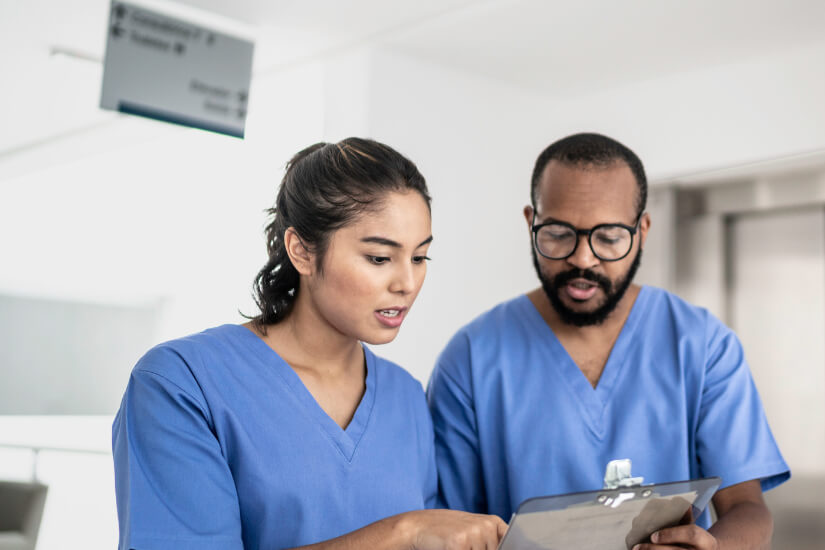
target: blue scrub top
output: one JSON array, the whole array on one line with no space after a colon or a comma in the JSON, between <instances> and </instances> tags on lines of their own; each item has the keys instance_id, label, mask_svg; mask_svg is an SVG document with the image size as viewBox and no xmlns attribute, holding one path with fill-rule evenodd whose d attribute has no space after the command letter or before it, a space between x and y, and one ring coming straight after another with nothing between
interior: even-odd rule
<instances>
[{"instance_id":1,"label":"blue scrub top","mask_svg":"<svg viewBox=\"0 0 825 550\"><path fill-rule=\"evenodd\" d=\"M254 333L240 325L226 325L157 346L147 353L134 369L113 426L113 450L121 550L187 549L276 549L304 545L334 538L391 515L434 506L437 493L432 427L421 385L399 366L377 357L364 347L367 370L366 391L350 423L344 431L322 410L291 367Z\"/></svg>"},{"instance_id":2,"label":"blue scrub top","mask_svg":"<svg viewBox=\"0 0 825 550\"><path fill-rule=\"evenodd\" d=\"M643 287L613 348L595 390L525 294L496 307L458 331L440 356L427 391L434 424L441 497L450 508L497 514L507 520L523 500L531 497L601 489L607 461L630 457L634 476L643 476L646 484L719 476L723 487L759 478L765 491L789 478L789 470L773 438L739 342L734 333L705 310L689 304L661 289ZM698 523L707 527L710 521L705 513Z\"/></svg>"}]
</instances>

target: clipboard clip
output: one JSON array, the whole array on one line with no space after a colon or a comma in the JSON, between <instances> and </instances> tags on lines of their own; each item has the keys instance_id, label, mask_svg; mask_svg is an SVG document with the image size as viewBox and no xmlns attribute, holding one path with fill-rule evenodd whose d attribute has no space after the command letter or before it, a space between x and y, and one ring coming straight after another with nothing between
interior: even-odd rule
<instances>
[{"instance_id":1,"label":"clipboard clip","mask_svg":"<svg viewBox=\"0 0 825 550\"><path fill-rule=\"evenodd\" d=\"M608 462L605 472L604 481L604 488L609 490L630 487L636 487L641 485L644 479L643 477L632 477L631 473L632 463L630 459L619 459Z\"/></svg>"}]
</instances>

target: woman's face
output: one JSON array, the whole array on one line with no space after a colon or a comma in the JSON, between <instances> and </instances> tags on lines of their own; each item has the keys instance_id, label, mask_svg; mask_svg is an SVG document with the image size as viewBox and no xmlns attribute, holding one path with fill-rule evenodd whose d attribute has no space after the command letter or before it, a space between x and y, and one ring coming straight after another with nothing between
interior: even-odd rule
<instances>
[{"instance_id":1,"label":"woman's face","mask_svg":"<svg viewBox=\"0 0 825 550\"><path fill-rule=\"evenodd\" d=\"M308 296L319 315L339 333L372 344L386 343L393 340L416 298L425 278L427 253L431 239L431 216L425 200L417 191L387 193L378 211L365 213L354 222L332 233L323 264L323 274L313 273L308 280Z\"/></svg>"}]
</instances>

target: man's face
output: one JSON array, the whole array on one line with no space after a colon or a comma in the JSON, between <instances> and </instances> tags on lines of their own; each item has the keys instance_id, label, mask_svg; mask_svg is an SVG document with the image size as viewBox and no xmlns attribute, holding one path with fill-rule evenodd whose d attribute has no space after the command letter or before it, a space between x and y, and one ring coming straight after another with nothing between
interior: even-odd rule
<instances>
[{"instance_id":1,"label":"man's face","mask_svg":"<svg viewBox=\"0 0 825 550\"><path fill-rule=\"evenodd\" d=\"M596 325L604 321L617 306L632 281L641 259L641 251L649 226L649 218L646 213L640 220L639 229L634 236L631 251L619 261L603 261L594 255L585 236L580 236L574 253L566 259L554 260L544 258L532 247L534 265L543 288L556 312L564 322L578 326ZM607 166L564 164L552 159L543 172L537 190L536 225L549 221L565 222L579 229L589 229L599 224L616 223L633 226L636 220L636 204L638 188L634 175L626 163L619 161ZM534 211L529 205L524 211L528 226L532 226Z\"/></svg>"}]
</instances>

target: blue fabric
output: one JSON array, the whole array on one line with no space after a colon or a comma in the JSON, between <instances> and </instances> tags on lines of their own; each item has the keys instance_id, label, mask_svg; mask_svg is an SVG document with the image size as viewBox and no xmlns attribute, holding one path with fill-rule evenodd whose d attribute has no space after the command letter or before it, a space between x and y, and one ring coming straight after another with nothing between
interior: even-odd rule
<instances>
[{"instance_id":1,"label":"blue fabric","mask_svg":"<svg viewBox=\"0 0 825 550\"><path fill-rule=\"evenodd\" d=\"M659 288L643 287L613 348L595 390L527 297L523 295L496 307L458 331L441 354L428 386L428 398L434 422L441 497L450 508L497 514L507 521L522 501L530 497L601 489L606 463L614 459L631 458L634 476L643 476L646 484L719 476L723 487L759 478L765 491L789 478L789 470L774 441L739 342L733 332L705 310L692 306ZM709 519L705 513L698 523L708 527Z\"/></svg>"},{"instance_id":2,"label":"blue fabric","mask_svg":"<svg viewBox=\"0 0 825 550\"><path fill-rule=\"evenodd\" d=\"M135 366L112 430L121 549L278 549L314 543L350 532L387 516L436 505L437 487L432 427L421 384L395 364L380 359L364 348L367 368L366 391L347 430L342 430L318 405L295 372L273 350L244 326L227 325L154 347Z\"/></svg>"}]
</instances>

